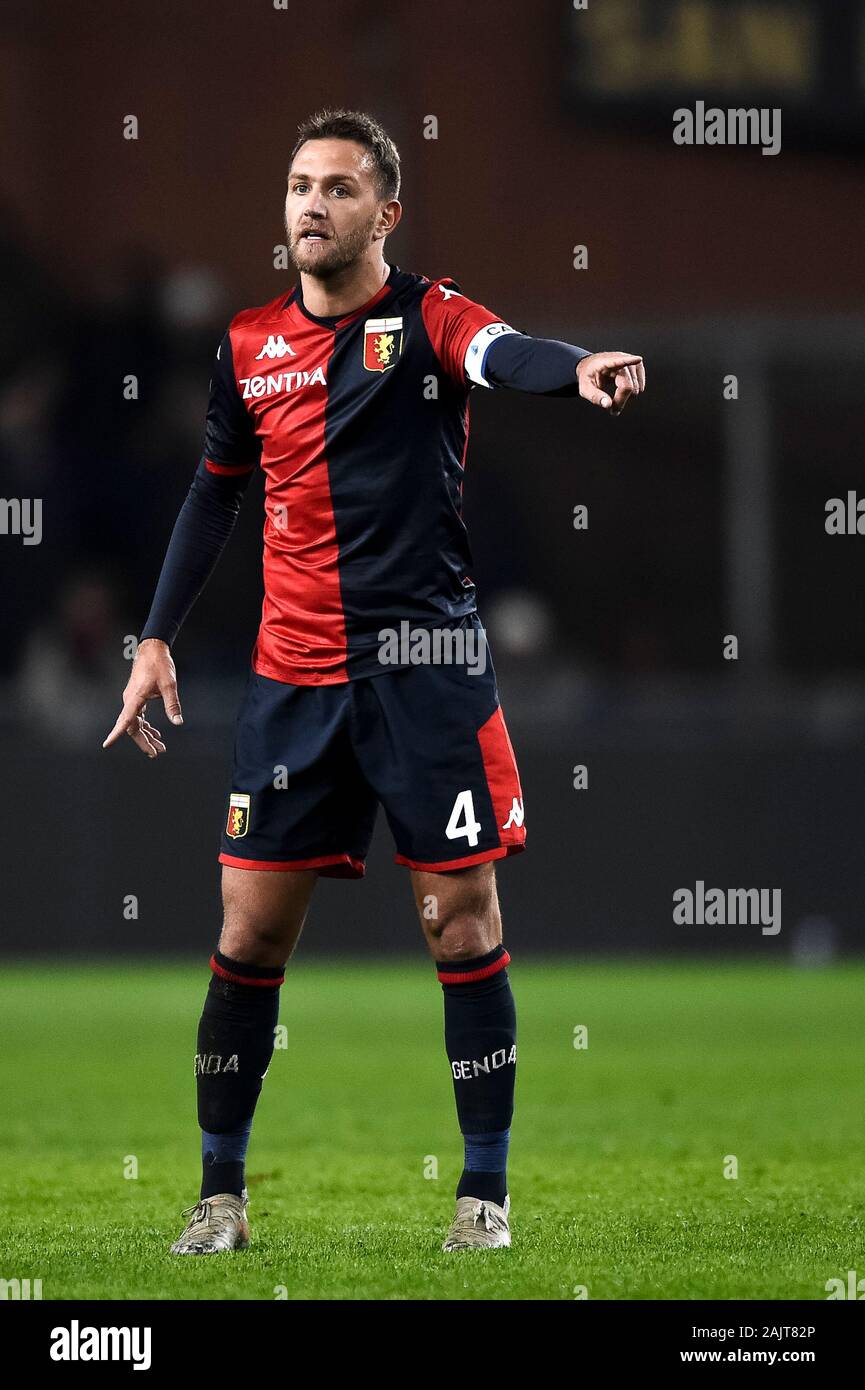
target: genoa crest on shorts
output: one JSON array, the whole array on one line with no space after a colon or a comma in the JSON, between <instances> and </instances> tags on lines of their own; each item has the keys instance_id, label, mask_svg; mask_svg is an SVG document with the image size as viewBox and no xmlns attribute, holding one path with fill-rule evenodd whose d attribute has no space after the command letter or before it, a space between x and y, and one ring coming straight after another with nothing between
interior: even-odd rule
<instances>
[{"instance_id":1,"label":"genoa crest on shorts","mask_svg":"<svg viewBox=\"0 0 865 1390\"><path fill-rule=\"evenodd\" d=\"M246 835L249 827L250 807L250 795L232 792L230 796L226 832L227 836L233 839L241 838Z\"/></svg>"}]
</instances>

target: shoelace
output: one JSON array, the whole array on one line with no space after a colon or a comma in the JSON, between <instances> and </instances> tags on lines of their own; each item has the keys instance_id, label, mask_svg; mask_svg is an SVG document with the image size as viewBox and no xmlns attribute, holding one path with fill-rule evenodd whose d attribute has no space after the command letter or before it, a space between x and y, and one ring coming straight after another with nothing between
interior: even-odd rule
<instances>
[{"instance_id":1,"label":"shoelace","mask_svg":"<svg viewBox=\"0 0 865 1390\"><path fill-rule=\"evenodd\" d=\"M479 1220L483 1218L485 1229L490 1232L505 1228L505 1222L494 1212L488 1206L485 1202L480 1202L470 1213L466 1213L458 1223L461 1230L472 1229L478 1224Z\"/></svg>"},{"instance_id":2,"label":"shoelace","mask_svg":"<svg viewBox=\"0 0 865 1390\"><path fill-rule=\"evenodd\" d=\"M497 1228L501 1228L504 1224L499 1216L490 1210L486 1203L481 1203L473 1214L473 1225L476 1225L482 1214L483 1216L486 1231L492 1231Z\"/></svg>"},{"instance_id":3,"label":"shoelace","mask_svg":"<svg viewBox=\"0 0 865 1390\"><path fill-rule=\"evenodd\" d=\"M210 1203L205 1201L200 1201L192 1207L182 1211L182 1217L190 1217L190 1225L200 1221L209 1224L212 1210Z\"/></svg>"},{"instance_id":4,"label":"shoelace","mask_svg":"<svg viewBox=\"0 0 865 1390\"><path fill-rule=\"evenodd\" d=\"M230 1216L227 1212L221 1216L217 1213L215 1219L212 1204L209 1200L202 1200L192 1207L185 1210L180 1214L184 1217L191 1217L189 1225L202 1224L209 1227L214 1220L229 1220Z\"/></svg>"}]
</instances>

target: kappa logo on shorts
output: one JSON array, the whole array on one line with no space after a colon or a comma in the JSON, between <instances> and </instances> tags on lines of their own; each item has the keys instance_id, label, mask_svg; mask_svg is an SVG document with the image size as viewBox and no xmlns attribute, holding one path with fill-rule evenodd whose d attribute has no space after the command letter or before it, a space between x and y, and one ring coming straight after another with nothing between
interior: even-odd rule
<instances>
[{"instance_id":1,"label":"kappa logo on shorts","mask_svg":"<svg viewBox=\"0 0 865 1390\"><path fill-rule=\"evenodd\" d=\"M245 836L249 828L250 808L250 794L231 793L230 797L226 833L230 837L236 839Z\"/></svg>"},{"instance_id":2,"label":"kappa logo on shorts","mask_svg":"<svg viewBox=\"0 0 865 1390\"><path fill-rule=\"evenodd\" d=\"M523 826L524 820L524 811L522 798L513 797L512 806L507 820L501 829L506 830L515 825L519 828Z\"/></svg>"},{"instance_id":3,"label":"kappa logo on shorts","mask_svg":"<svg viewBox=\"0 0 865 1390\"><path fill-rule=\"evenodd\" d=\"M368 370L382 372L393 365L401 353L403 333L403 317L368 319L364 326L363 366Z\"/></svg>"}]
</instances>

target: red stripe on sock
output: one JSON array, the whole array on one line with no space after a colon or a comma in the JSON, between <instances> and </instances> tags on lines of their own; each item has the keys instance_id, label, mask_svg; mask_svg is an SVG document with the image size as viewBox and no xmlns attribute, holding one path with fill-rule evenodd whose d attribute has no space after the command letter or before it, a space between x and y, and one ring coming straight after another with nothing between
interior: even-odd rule
<instances>
[{"instance_id":1,"label":"red stripe on sock","mask_svg":"<svg viewBox=\"0 0 865 1390\"><path fill-rule=\"evenodd\" d=\"M505 950L503 955L494 962L477 970L466 972L458 972L438 970L438 978L440 982L449 984L468 983L480 981L491 976L507 966L511 960L509 953Z\"/></svg>"},{"instance_id":2,"label":"red stripe on sock","mask_svg":"<svg viewBox=\"0 0 865 1390\"><path fill-rule=\"evenodd\" d=\"M234 983L248 985L274 988L280 986L284 981L284 974L277 978L268 978L246 977L227 970L216 961L213 955L210 960L211 971L221 978Z\"/></svg>"}]
</instances>

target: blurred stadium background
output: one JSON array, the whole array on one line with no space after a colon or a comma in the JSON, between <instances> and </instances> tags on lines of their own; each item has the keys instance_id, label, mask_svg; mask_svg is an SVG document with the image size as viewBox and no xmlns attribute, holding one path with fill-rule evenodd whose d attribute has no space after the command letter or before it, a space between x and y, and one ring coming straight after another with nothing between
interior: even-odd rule
<instances>
[{"instance_id":1,"label":"blurred stadium background","mask_svg":"<svg viewBox=\"0 0 865 1390\"><path fill-rule=\"evenodd\" d=\"M211 356L231 314L289 288L293 275L274 270L286 161L298 120L324 104L368 108L388 126L402 152L404 220L387 247L388 260L432 276L445 274L520 329L589 346L634 348L647 358L649 393L618 422L571 402L475 392L465 500L481 600L526 795L529 854L499 872L511 952L756 953L767 959L816 962L865 948L863 825L865 770L865 538L825 534L825 501L865 486L862 450L865 6L860 0L594 0L582 11L563 1L294 5L45 2L0 10L0 265L0 466L3 497L43 498L42 544L0 535L0 737L5 811L0 847L2 949L11 954L204 955L219 928L217 847L235 713L259 617L261 496L250 489L233 542L175 646L186 723L157 765L127 745L102 753L127 675L123 640L142 628L171 527L198 460ZM320 884L301 949L304 954L421 951L410 893L382 820L364 884ZM783 151L675 146L671 112L696 102L783 108ZM700 879L708 885L782 888L783 931L672 925L672 891ZM726 633L739 636L739 661L721 656ZM589 530L573 530L575 505L589 507ZM574 765L588 767L588 790L573 790ZM139 139L123 139L125 115L138 116ZM574 246L588 247L588 269L572 268ZM722 395L729 374L738 377L738 401ZM128 375L138 377L138 400L123 398ZM424 139L426 117L437 117L437 139Z\"/></svg>"}]
</instances>

